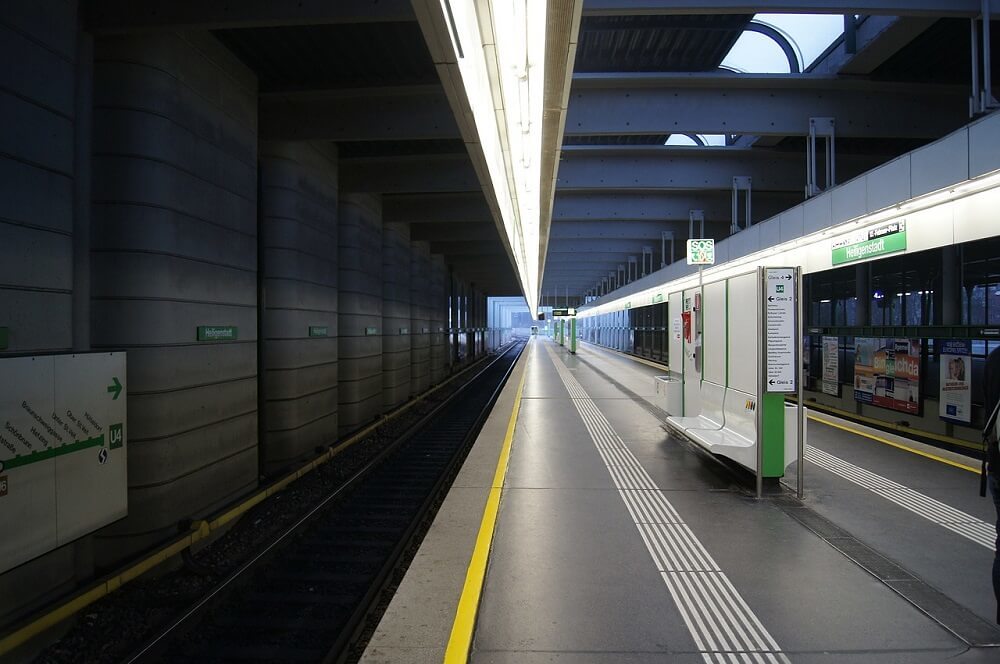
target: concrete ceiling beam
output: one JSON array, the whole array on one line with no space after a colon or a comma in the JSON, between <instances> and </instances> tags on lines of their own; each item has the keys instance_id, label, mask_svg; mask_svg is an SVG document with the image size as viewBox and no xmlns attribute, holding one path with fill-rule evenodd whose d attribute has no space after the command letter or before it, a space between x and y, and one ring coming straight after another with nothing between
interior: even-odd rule
<instances>
[{"instance_id":1,"label":"concrete ceiling beam","mask_svg":"<svg viewBox=\"0 0 1000 664\"><path fill-rule=\"evenodd\" d=\"M260 138L268 140L303 140L348 141L449 139L460 139L460 133L446 96L440 85L419 85L399 87L377 87L360 89L328 90L260 94Z\"/></svg>"},{"instance_id":2,"label":"concrete ceiling beam","mask_svg":"<svg viewBox=\"0 0 1000 664\"><path fill-rule=\"evenodd\" d=\"M671 15L784 13L803 14L842 14L854 13L876 15L956 17L969 18L980 15L980 0L753 0L584 0L583 16L618 15L646 15L650 14Z\"/></svg>"},{"instance_id":3,"label":"concrete ceiling beam","mask_svg":"<svg viewBox=\"0 0 1000 664\"><path fill-rule=\"evenodd\" d=\"M574 74L565 131L566 135L614 135L686 133L701 134L808 135L810 117L835 117L837 137L892 138L937 138L968 122L968 91L965 87L867 81L806 74L618 74L584 74Z\"/></svg>"},{"instance_id":4,"label":"concrete ceiling beam","mask_svg":"<svg viewBox=\"0 0 1000 664\"><path fill-rule=\"evenodd\" d=\"M272 0L131 0L87 0L80 5L87 30L102 34L157 31L200 30L350 23L416 21L410 0L302 0L277 2Z\"/></svg>"}]
</instances>

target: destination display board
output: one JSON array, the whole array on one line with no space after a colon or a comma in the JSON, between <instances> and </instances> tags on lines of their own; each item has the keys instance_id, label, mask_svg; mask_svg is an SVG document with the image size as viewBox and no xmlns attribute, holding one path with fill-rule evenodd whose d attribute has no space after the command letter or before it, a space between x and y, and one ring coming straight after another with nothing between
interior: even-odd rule
<instances>
[{"instance_id":1,"label":"destination display board","mask_svg":"<svg viewBox=\"0 0 1000 664\"><path fill-rule=\"evenodd\" d=\"M127 417L126 356L125 352L54 355L0 359L0 455L0 561L0 573L72 541L127 515Z\"/></svg>"},{"instance_id":2,"label":"destination display board","mask_svg":"<svg viewBox=\"0 0 1000 664\"><path fill-rule=\"evenodd\" d=\"M905 250L907 246L906 220L898 220L872 226L840 236L833 241L831 248L831 261L833 266L866 259Z\"/></svg>"},{"instance_id":3,"label":"destination display board","mask_svg":"<svg viewBox=\"0 0 1000 664\"><path fill-rule=\"evenodd\" d=\"M795 392L797 388L796 373L796 343L795 339L796 295L795 268L766 268L765 273L766 288L765 293L766 352L766 388L768 392Z\"/></svg>"}]
</instances>

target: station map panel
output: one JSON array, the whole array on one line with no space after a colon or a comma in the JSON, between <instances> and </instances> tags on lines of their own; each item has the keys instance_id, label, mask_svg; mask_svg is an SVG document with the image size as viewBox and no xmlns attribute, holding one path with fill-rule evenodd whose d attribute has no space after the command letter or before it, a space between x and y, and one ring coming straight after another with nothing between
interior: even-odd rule
<instances>
[{"instance_id":1,"label":"station map panel","mask_svg":"<svg viewBox=\"0 0 1000 664\"><path fill-rule=\"evenodd\" d=\"M127 515L127 429L126 356L125 352L54 355L0 359L0 493L0 573L54 549Z\"/></svg>"}]
</instances>

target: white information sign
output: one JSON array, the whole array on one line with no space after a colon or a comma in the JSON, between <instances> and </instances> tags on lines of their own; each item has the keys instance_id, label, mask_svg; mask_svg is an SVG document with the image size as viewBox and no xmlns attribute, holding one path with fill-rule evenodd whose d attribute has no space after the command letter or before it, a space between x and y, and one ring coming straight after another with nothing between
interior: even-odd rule
<instances>
[{"instance_id":1,"label":"white information sign","mask_svg":"<svg viewBox=\"0 0 1000 664\"><path fill-rule=\"evenodd\" d=\"M823 336L822 341L822 393L839 396L839 337L831 336Z\"/></svg>"},{"instance_id":2,"label":"white information sign","mask_svg":"<svg viewBox=\"0 0 1000 664\"><path fill-rule=\"evenodd\" d=\"M795 295L796 281L794 268L765 268L765 290L764 299L766 335L766 388L768 392L780 392L784 393L796 391L795 341Z\"/></svg>"},{"instance_id":3,"label":"white information sign","mask_svg":"<svg viewBox=\"0 0 1000 664\"><path fill-rule=\"evenodd\" d=\"M687 242L687 264L692 265L711 265L715 263L714 239L689 239Z\"/></svg>"},{"instance_id":4,"label":"white information sign","mask_svg":"<svg viewBox=\"0 0 1000 664\"><path fill-rule=\"evenodd\" d=\"M126 353L118 352L0 358L0 471L0 573L72 541L127 515L126 449L127 436Z\"/></svg>"}]
</instances>

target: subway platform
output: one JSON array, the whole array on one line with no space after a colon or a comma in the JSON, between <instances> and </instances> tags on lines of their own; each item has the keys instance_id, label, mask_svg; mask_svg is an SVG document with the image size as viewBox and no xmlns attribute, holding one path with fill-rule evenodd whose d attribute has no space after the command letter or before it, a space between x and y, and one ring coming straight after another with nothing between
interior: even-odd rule
<instances>
[{"instance_id":1,"label":"subway platform","mask_svg":"<svg viewBox=\"0 0 1000 664\"><path fill-rule=\"evenodd\" d=\"M1000 662L1000 637L990 579L995 534L993 504L978 496L978 465L973 460L818 413L809 414L804 499L781 487L757 501L749 473L720 462L665 427L666 414L657 407L653 378L662 368L584 343L574 356L550 339L537 337L529 344L360 661L370 664L392 662L627 662Z\"/></svg>"}]
</instances>

